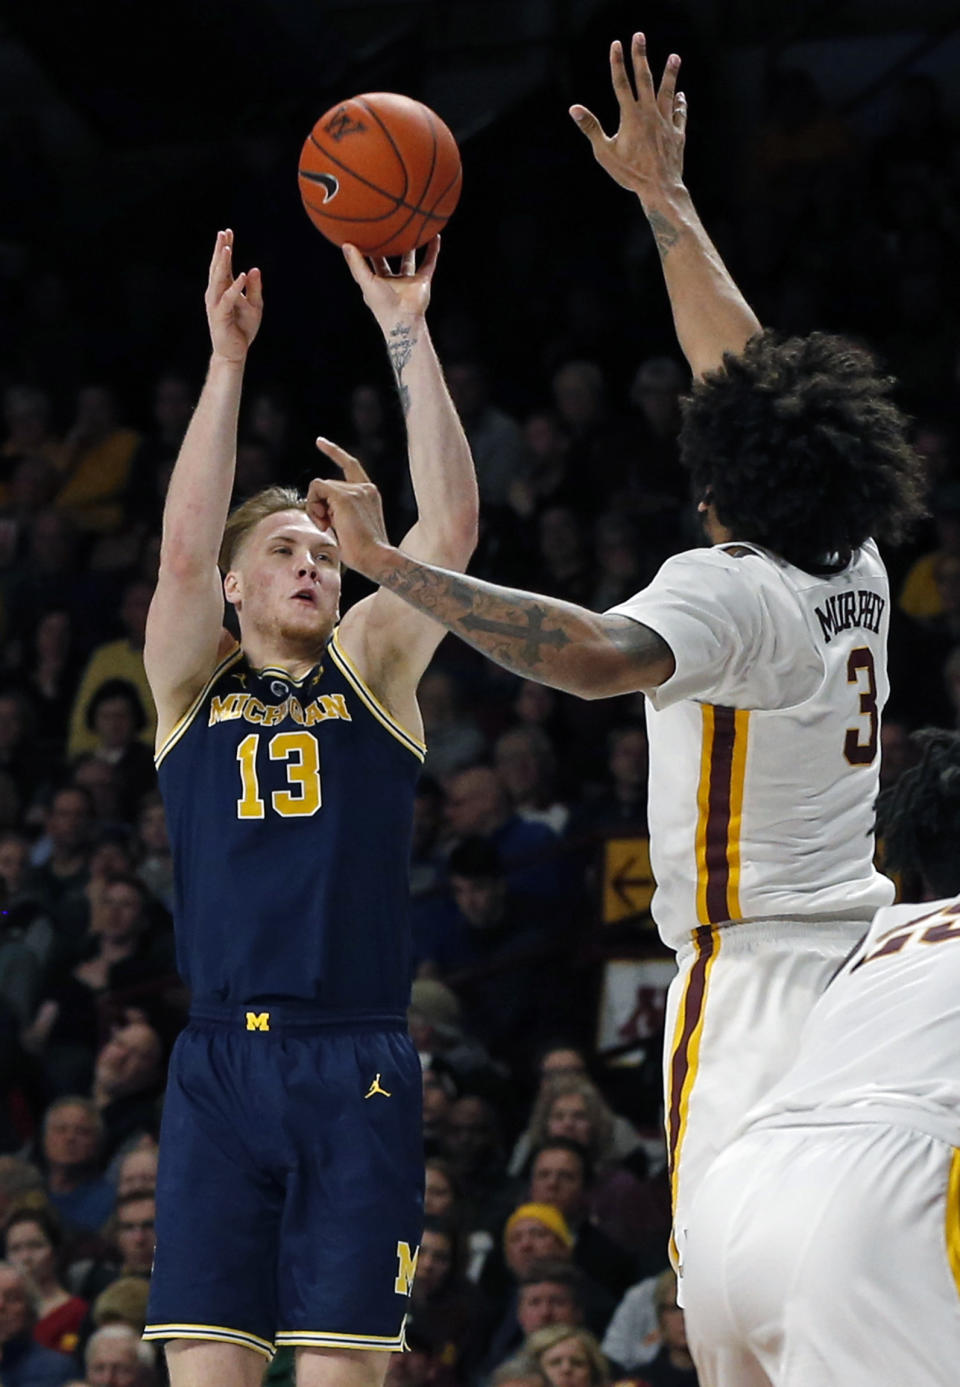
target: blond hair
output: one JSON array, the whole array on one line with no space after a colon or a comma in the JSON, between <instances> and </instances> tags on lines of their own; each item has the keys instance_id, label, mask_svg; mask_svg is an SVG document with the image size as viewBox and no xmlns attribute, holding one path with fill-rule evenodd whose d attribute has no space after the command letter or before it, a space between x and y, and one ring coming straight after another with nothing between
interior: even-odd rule
<instances>
[{"instance_id":1,"label":"blond hair","mask_svg":"<svg viewBox=\"0 0 960 1387\"><path fill-rule=\"evenodd\" d=\"M254 494L231 512L226 521L219 554L219 566L224 573L229 572L241 543L250 531L263 519L273 514L290 510L296 510L306 513L306 499L294 488L272 485Z\"/></svg>"},{"instance_id":2,"label":"blond hair","mask_svg":"<svg viewBox=\"0 0 960 1387\"><path fill-rule=\"evenodd\" d=\"M549 1381L549 1375L542 1365L543 1355L562 1342L572 1338L579 1344L588 1360L592 1387L605 1387L609 1380L607 1364L596 1338L589 1330L579 1326L552 1324L535 1331L528 1337L523 1347L523 1356L532 1359Z\"/></svg>"},{"instance_id":3,"label":"blond hair","mask_svg":"<svg viewBox=\"0 0 960 1387\"><path fill-rule=\"evenodd\" d=\"M543 1081L527 1130L532 1151L550 1140L549 1125L550 1114L556 1099L576 1094L584 1099L591 1126L591 1133L587 1148L590 1159L594 1165L601 1165L611 1158L613 1149L613 1114L595 1084L586 1075L562 1073Z\"/></svg>"}]
</instances>

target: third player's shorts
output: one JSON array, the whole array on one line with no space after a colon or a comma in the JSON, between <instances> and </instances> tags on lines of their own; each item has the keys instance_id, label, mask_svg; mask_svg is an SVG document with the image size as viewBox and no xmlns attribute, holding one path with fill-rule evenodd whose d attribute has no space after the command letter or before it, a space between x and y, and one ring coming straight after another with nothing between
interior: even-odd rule
<instances>
[{"instance_id":1,"label":"third player's shorts","mask_svg":"<svg viewBox=\"0 0 960 1387\"><path fill-rule=\"evenodd\" d=\"M403 1325L421 1230L423 1173L421 1067L403 1021L334 1024L296 1007L257 1005L253 1007L197 1007L173 1050L162 1123L157 1195L157 1245L145 1338L215 1340L240 1344L271 1357L275 1344L392 1351L403 1347Z\"/></svg>"},{"instance_id":2,"label":"third player's shorts","mask_svg":"<svg viewBox=\"0 0 960 1387\"><path fill-rule=\"evenodd\" d=\"M813 1005L866 928L862 922L752 921L696 930L689 945L677 953L678 973L668 992L665 1027L665 1113L674 1215L674 1238L670 1256L681 1276L679 1295L687 1303L682 1278L683 1248L690 1201L710 1162L739 1129L747 1112L784 1072L796 1054L799 1033Z\"/></svg>"},{"instance_id":3,"label":"third player's shorts","mask_svg":"<svg viewBox=\"0 0 960 1387\"><path fill-rule=\"evenodd\" d=\"M702 1387L955 1387L960 1376L960 1153L934 1137L901 1127L860 1122L847 1125L754 1128L733 1143L713 1164L693 1202L685 1258L688 1305L685 1325Z\"/></svg>"}]
</instances>

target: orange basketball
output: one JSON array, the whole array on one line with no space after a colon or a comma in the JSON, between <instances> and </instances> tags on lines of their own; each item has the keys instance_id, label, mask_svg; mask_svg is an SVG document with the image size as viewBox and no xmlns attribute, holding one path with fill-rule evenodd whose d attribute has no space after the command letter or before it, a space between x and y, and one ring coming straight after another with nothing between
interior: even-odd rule
<instances>
[{"instance_id":1,"label":"orange basketball","mask_svg":"<svg viewBox=\"0 0 960 1387\"><path fill-rule=\"evenodd\" d=\"M430 108L406 96L392 93L369 93L336 105L318 120L301 150L298 180L303 205L314 225L335 244L352 243L369 255L398 256L424 244L443 228L458 202L461 186L461 165L457 144L448 127Z\"/></svg>"}]
</instances>

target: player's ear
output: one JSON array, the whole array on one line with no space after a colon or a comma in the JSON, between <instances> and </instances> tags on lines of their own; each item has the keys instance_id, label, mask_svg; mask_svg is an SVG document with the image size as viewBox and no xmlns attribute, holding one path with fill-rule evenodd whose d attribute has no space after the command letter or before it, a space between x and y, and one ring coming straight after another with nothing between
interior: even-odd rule
<instances>
[{"instance_id":1,"label":"player's ear","mask_svg":"<svg viewBox=\"0 0 960 1387\"><path fill-rule=\"evenodd\" d=\"M235 570L231 570L224 576L223 583L224 595L227 602L236 606L240 602L242 595L242 585L240 576Z\"/></svg>"}]
</instances>

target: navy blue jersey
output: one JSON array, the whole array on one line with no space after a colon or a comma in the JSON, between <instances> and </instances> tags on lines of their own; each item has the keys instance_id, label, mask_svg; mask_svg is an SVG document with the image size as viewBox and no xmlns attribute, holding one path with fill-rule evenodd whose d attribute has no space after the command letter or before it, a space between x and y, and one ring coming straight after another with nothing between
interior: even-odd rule
<instances>
[{"instance_id":1,"label":"navy blue jersey","mask_svg":"<svg viewBox=\"0 0 960 1387\"><path fill-rule=\"evenodd\" d=\"M424 754L423 744L400 727L366 687L333 634L320 664L299 682L280 669L253 670L239 649L228 657L158 751L157 762L175 865L175 920L178 966L195 999L216 1001L297 1000L344 1018L404 1015L409 996L408 867L414 789Z\"/></svg>"}]
</instances>

